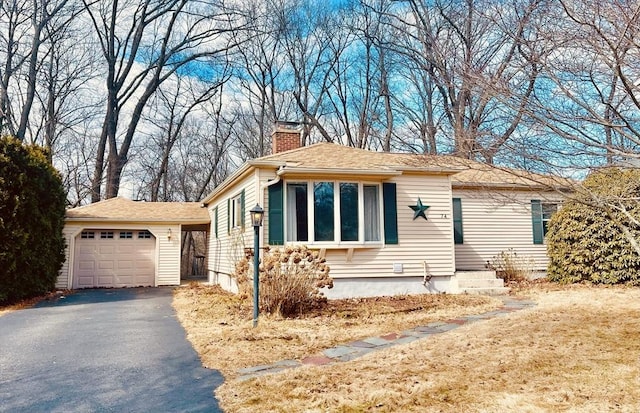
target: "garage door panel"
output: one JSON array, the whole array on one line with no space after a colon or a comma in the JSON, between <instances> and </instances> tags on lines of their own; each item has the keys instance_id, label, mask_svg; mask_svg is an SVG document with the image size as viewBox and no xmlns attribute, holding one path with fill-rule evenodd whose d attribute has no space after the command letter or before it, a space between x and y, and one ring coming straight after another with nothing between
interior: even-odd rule
<instances>
[{"instance_id":1,"label":"garage door panel","mask_svg":"<svg viewBox=\"0 0 640 413\"><path fill-rule=\"evenodd\" d=\"M78 286L79 288L83 288L90 287L94 285L94 277L92 276L89 277L85 276L81 276L79 277L78 278Z\"/></svg>"},{"instance_id":2,"label":"garage door panel","mask_svg":"<svg viewBox=\"0 0 640 413\"><path fill-rule=\"evenodd\" d=\"M118 276L117 278L116 276L115 282L121 285L131 285L135 283L135 278L132 276Z\"/></svg>"},{"instance_id":3,"label":"garage door panel","mask_svg":"<svg viewBox=\"0 0 640 413\"><path fill-rule=\"evenodd\" d=\"M101 286L108 286L114 283L114 277L111 275L101 275L97 277L98 285Z\"/></svg>"},{"instance_id":4,"label":"garage door panel","mask_svg":"<svg viewBox=\"0 0 640 413\"><path fill-rule=\"evenodd\" d=\"M78 262L78 268L83 271L87 270L89 271L93 271L95 268L95 261L92 261L82 260Z\"/></svg>"},{"instance_id":5,"label":"garage door panel","mask_svg":"<svg viewBox=\"0 0 640 413\"><path fill-rule=\"evenodd\" d=\"M77 237L76 242L76 249L73 286L76 288L103 287L155 286L155 268L156 242L155 238L148 239L138 238L135 230L132 237L119 238L120 231L112 230L117 235L113 238L100 238L88 239Z\"/></svg>"},{"instance_id":6,"label":"garage door panel","mask_svg":"<svg viewBox=\"0 0 640 413\"><path fill-rule=\"evenodd\" d=\"M98 267L100 270L109 269L109 270L114 268L114 261L111 260L109 261L102 260L98 262Z\"/></svg>"},{"instance_id":7,"label":"garage door panel","mask_svg":"<svg viewBox=\"0 0 640 413\"><path fill-rule=\"evenodd\" d=\"M81 255L91 254L94 252L95 246L93 245L87 245L84 243L88 243L89 240L83 240L83 244L79 246L78 250Z\"/></svg>"},{"instance_id":8,"label":"garage door panel","mask_svg":"<svg viewBox=\"0 0 640 413\"><path fill-rule=\"evenodd\" d=\"M114 246L112 245L100 245L99 248L99 253L104 256L114 255L116 251ZM108 240L105 242L117 242L114 240Z\"/></svg>"},{"instance_id":9,"label":"garage door panel","mask_svg":"<svg viewBox=\"0 0 640 413\"><path fill-rule=\"evenodd\" d=\"M147 259L142 259L144 260L136 260L135 263L135 268L139 270L148 270L154 268L153 262L151 260Z\"/></svg>"}]
</instances>

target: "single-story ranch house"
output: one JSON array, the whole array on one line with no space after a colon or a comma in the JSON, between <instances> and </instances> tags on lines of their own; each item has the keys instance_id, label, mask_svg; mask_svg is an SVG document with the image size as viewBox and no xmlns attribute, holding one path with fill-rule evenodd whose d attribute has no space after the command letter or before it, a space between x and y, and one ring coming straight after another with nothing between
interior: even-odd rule
<instances>
[{"instance_id":1,"label":"single-story ranch house","mask_svg":"<svg viewBox=\"0 0 640 413\"><path fill-rule=\"evenodd\" d=\"M273 134L273 154L246 162L199 203L164 203L138 202L117 198L68 210L65 231L67 239L67 259L58 279L58 287L67 288L176 285L180 283L180 247L184 231L208 229L207 273L209 281L233 292L237 287L232 276L235 264L253 244L254 231L249 219L249 210L258 203L265 208L265 219L260 231L260 245L276 246L304 244L326 257L335 286L325 294L330 298L433 292L473 291L475 278L486 276L486 263L499 253L512 248L518 255L530 257L536 270L544 271L547 264L544 236L547 222L561 199L551 178L509 171L449 156L373 152L330 143L322 143L301 147L299 131L281 123ZM501 282L491 273L488 288L500 288Z\"/></svg>"}]
</instances>

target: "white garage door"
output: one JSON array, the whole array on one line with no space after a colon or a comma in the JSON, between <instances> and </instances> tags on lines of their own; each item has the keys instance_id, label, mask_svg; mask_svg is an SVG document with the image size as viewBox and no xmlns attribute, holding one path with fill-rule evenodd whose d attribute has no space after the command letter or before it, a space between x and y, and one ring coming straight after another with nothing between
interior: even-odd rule
<instances>
[{"instance_id":1,"label":"white garage door","mask_svg":"<svg viewBox=\"0 0 640 413\"><path fill-rule=\"evenodd\" d=\"M73 288L154 286L155 282L155 254L156 242L155 238L149 231L139 230L84 230L76 239Z\"/></svg>"}]
</instances>

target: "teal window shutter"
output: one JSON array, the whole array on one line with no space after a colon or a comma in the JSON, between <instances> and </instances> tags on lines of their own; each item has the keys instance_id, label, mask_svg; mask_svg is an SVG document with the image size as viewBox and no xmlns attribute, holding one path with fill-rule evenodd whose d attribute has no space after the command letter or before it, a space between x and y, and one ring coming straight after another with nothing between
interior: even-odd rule
<instances>
[{"instance_id":1,"label":"teal window shutter","mask_svg":"<svg viewBox=\"0 0 640 413\"><path fill-rule=\"evenodd\" d=\"M461 198L453 198L452 202L453 210L453 218L454 240L454 244L463 244L463 228L462 215Z\"/></svg>"},{"instance_id":2,"label":"teal window shutter","mask_svg":"<svg viewBox=\"0 0 640 413\"><path fill-rule=\"evenodd\" d=\"M227 199L227 234L230 234L231 230L231 222L232 216L231 218L232 213L231 206L231 198Z\"/></svg>"},{"instance_id":3,"label":"teal window shutter","mask_svg":"<svg viewBox=\"0 0 640 413\"><path fill-rule=\"evenodd\" d=\"M384 217L385 244L398 244L397 206L396 183L383 183L383 195Z\"/></svg>"},{"instance_id":4,"label":"teal window shutter","mask_svg":"<svg viewBox=\"0 0 640 413\"><path fill-rule=\"evenodd\" d=\"M240 200L240 209L241 213L240 218L240 225L243 230L245 227L245 190L243 189L241 193Z\"/></svg>"},{"instance_id":5,"label":"teal window shutter","mask_svg":"<svg viewBox=\"0 0 640 413\"><path fill-rule=\"evenodd\" d=\"M284 212L283 208L284 204L284 189L283 182L281 181L268 187L268 229L269 233L268 238L269 245L284 245Z\"/></svg>"},{"instance_id":6,"label":"teal window shutter","mask_svg":"<svg viewBox=\"0 0 640 413\"><path fill-rule=\"evenodd\" d=\"M542 204L540 200L531 200L532 225L533 229L533 244L543 244L544 235L543 226L543 221Z\"/></svg>"},{"instance_id":7,"label":"teal window shutter","mask_svg":"<svg viewBox=\"0 0 640 413\"><path fill-rule=\"evenodd\" d=\"M218 208L217 206L214 210L214 230L215 238L218 238L219 223L218 220Z\"/></svg>"}]
</instances>

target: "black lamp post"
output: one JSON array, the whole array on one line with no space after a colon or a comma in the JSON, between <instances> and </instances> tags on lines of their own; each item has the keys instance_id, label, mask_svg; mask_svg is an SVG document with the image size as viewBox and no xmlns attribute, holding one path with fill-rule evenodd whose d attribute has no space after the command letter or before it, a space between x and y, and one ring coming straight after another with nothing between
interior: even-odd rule
<instances>
[{"instance_id":1,"label":"black lamp post","mask_svg":"<svg viewBox=\"0 0 640 413\"><path fill-rule=\"evenodd\" d=\"M254 228L254 275L253 280L254 292L253 297L254 301L253 316L253 327L257 327L259 312L259 244L260 246L259 237L259 229L262 224L262 222L264 215L264 210L257 203L256 206L250 210L251 221Z\"/></svg>"}]
</instances>

